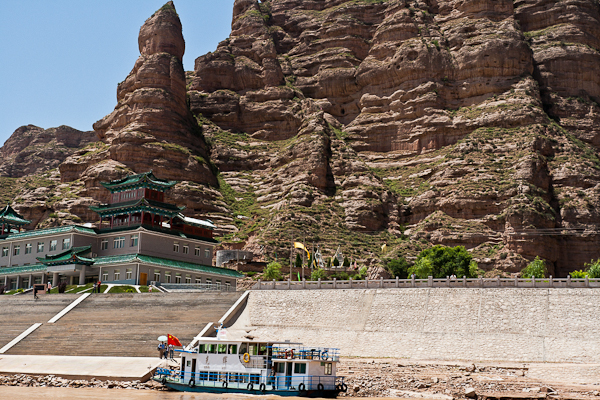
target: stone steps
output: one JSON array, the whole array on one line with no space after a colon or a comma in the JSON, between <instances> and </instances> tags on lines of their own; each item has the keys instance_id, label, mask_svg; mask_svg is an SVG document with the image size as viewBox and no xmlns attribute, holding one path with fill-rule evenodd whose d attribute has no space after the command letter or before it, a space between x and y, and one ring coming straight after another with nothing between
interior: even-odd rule
<instances>
[{"instance_id":1,"label":"stone steps","mask_svg":"<svg viewBox=\"0 0 600 400\"><path fill-rule=\"evenodd\" d=\"M175 293L165 294L161 293L135 294L124 293L107 295L92 295L54 324L45 323L29 336L9 350L6 354L39 355L103 356L157 356L157 336L171 334L179 338L184 345L190 342L204 327L209 322L217 322L243 293Z\"/></svg>"}]
</instances>

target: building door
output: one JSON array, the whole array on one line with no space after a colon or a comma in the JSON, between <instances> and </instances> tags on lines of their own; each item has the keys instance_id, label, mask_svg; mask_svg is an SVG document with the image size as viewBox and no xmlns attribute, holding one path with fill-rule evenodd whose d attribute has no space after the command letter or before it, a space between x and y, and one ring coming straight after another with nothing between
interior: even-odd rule
<instances>
[{"instance_id":1,"label":"building door","mask_svg":"<svg viewBox=\"0 0 600 400\"><path fill-rule=\"evenodd\" d=\"M144 286L147 285L147 273L140 273L140 285Z\"/></svg>"}]
</instances>

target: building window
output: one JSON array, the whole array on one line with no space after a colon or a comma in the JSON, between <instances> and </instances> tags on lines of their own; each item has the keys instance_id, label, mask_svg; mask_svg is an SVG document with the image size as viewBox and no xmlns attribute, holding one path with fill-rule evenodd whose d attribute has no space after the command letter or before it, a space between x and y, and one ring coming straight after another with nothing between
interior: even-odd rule
<instances>
[{"instance_id":1,"label":"building window","mask_svg":"<svg viewBox=\"0 0 600 400\"><path fill-rule=\"evenodd\" d=\"M179 244L178 242L174 242L173 247L173 251L175 252L179 252Z\"/></svg>"},{"instance_id":2,"label":"building window","mask_svg":"<svg viewBox=\"0 0 600 400\"><path fill-rule=\"evenodd\" d=\"M108 241L107 239L103 239L101 242L101 250L107 250L108 248Z\"/></svg>"},{"instance_id":3,"label":"building window","mask_svg":"<svg viewBox=\"0 0 600 400\"><path fill-rule=\"evenodd\" d=\"M160 279L161 275L160 270L154 270L154 281L156 282L160 282Z\"/></svg>"},{"instance_id":4,"label":"building window","mask_svg":"<svg viewBox=\"0 0 600 400\"><path fill-rule=\"evenodd\" d=\"M181 273L176 273L175 279L175 283L180 284L181 282Z\"/></svg>"},{"instance_id":5,"label":"building window","mask_svg":"<svg viewBox=\"0 0 600 400\"><path fill-rule=\"evenodd\" d=\"M165 272L165 283L171 283L171 273L172 272L169 271Z\"/></svg>"},{"instance_id":6,"label":"building window","mask_svg":"<svg viewBox=\"0 0 600 400\"><path fill-rule=\"evenodd\" d=\"M25 254L31 254L32 250L32 246L31 243L27 243L25 246Z\"/></svg>"},{"instance_id":7,"label":"building window","mask_svg":"<svg viewBox=\"0 0 600 400\"><path fill-rule=\"evenodd\" d=\"M189 247L186 243L184 246L183 244L183 254L189 254Z\"/></svg>"},{"instance_id":8,"label":"building window","mask_svg":"<svg viewBox=\"0 0 600 400\"><path fill-rule=\"evenodd\" d=\"M57 240L51 240L50 243L50 251L56 251L57 247Z\"/></svg>"},{"instance_id":9,"label":"building window","mask_svg":"<svg viewBox=\"0 0 600 400\"><path fill-rule=\"evenodd\" d=\"M138 244L139 239L139 235L137 234L133 234L135 235L131 235L130 246L133 247L137 246Z\"/></svg>"},{"instance_id":10,"label":"building window","mask_svg":"<svg viewBox=\"0 0 600 400\"><path fill-rule=\"evenodd\" d=\"M9 248L7 247L3 247L2 250L2 257L4 257L8 256L9 252Z\"/></svg>"},{"instance_id":11,"label":"building window","mask_svg":"<svg viewBox=\"0 0 600 400\"><path fill-rule=\"evenodd\" d=\"M216 280L216 288L219 289L221 288L221 280Z\"/></svg>"},{"instance_id":12,"label":"building window","mask_svg":"<svg viewBox=\"0 0 600 400\"><path fill-rule=\"evenodd\" d=\"M120 270L115 270L114 273L114 280L116 281L120 279Z\"/></svg>"},{"instance_id":13,"label":"building window","mask_svg":"<svg viewBox=\"0 0 600 400\"><path fill-rule=\"evenodd\" d=\"M205 252L205 258L210 258L211 256L211 254L210 249L205 249L204 254Z\"/></svg>"},{"instance_id":14,"label":"building window","mask_svg":"<svg viewBox=\"0 0 600 400\"><path fill-rule=\"evenodd\" d=\"M20 245L15 245L13 249L13 254L14 256L18 256L20 253Z\"/></svg>"},{"instance_id":15,"label":"building window","mask_svg":"<svg viewBox=\"0 0 600 400\"><path fill-rule=\"evenodd\" d=\"M332 363L325 363L325 370L324 374L327 375L332 375Z\"/></svg>"},{"instance_id":16,"label":"building window","mask_svg":"<svg viewBox=\"0 0 600 400\"><path fill-rule=\"evenodd\" d=\"M200 284L202 283L201 278L195 278L195 282L196 284Z\"/></svg>"},{"instance_id":17,"label":"building window","mask_svg":"<svg viewBox=\"0 0 600 400\"><path fill-rule=\"evenodd\" d=\"M191 276L186 274L185 279L185 283L187 284L191 284Z\"/></svg>"},{"instance_id":18,"label":"building window","mask_svg":"<svg viewBox=\"0 0 600 400\"><path fill-rule=\"evenodd\" d=\"M102 281L106 281L104 282L108 281L108 272L104 272L102 276Z\"/></svg>"},{"instance_id":19,"label":"building window","mask_svg":"<svg viewBox=\"0 0 600 400\"><path fill-rule=\"evenodd\" d=\"M42 282L42 277L40 276L36 277L34 277L34 284L41 284Z\"/></svg>"},{"instance_id":20,"label":"building window","mask_svg":"<svg viewBox=\"0 0 600 400\"><path fill-rule=\"evenodd\" d=\"M206 279L205 283L208 285L211 285L212 284L212 280L210 279Z\"/></svg>"},{"instance_id":21,"label":"building window","mask_svg":"<svg viewBox=\"0 0 600 400\"><path fill-rule=\"evenodd\" d=\"M40 253L44 251L44 242L38 242L37 245L37 253Z\"/></svg>"},{"instance_id":22,"label":"building window","mask_svg":"<svg viewBox=\"0 0 600 400\"><path fill-rule=\"evenodd\" d=\"M304 363L294 363L294 373L297 374L305 374L306 372L306 364Z\"/></svg>"},{"instance_id":23,"label":"building window","mask_svg":"<svg viewBox=\"0 0 600 400\"><path fill-rule=\"evenodd\" d=\"M121 237L117 237L114 239L113 248L116 249L120 248L124 248L125 244L125 237L123 236Z\"/></svg>"},{"instance_id":24,"label":"building window","mask_svg":"<svg viewBox=\"0 0 600 400\"><path fill-rule=\"evenodd\" d=\"M132 280L132 269L126 269L126 279L130 280L131 278Z\"/></svg>"},{"instance_id":25,"label":"building window","mask_svg":"<svg viewBox=\"0 0 600 400\"><path fill-rule=\"evenodd\" d=\"M195 247L195 256L200 256L201 254L201 248L199 247Z\"/></svg>"},{"instance_id":26,"label":"building window","mask_svg":"<svg viewBox=\"0 0 600 400\"><path fill-rule=\"evenodd\" d=\"M70 248L71 240L70 238L64 238L62 242L62 249L65 250L69 249Z\"/></svg>"},{"instance_id":27,"label":"building window","mask_svg":"<svg viewBox=\"0 0 600 400\"><path fill-rule=\"evenodd\" d=\"M228 281L225 282L225 287L226 291L229 291L231 286L230 282Z\"/></svg>"}]
</instances>

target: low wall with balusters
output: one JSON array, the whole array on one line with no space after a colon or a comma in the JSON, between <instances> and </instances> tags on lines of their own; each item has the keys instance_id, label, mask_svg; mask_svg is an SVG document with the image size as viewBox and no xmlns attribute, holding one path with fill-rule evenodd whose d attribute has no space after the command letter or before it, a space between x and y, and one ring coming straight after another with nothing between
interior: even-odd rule
<instances>
[{"instance_id":1,"label":"low wall with balusters","mask_svg":"<svg viewBox=\"0 0 600 400\"><path fill-rule=\"evenodd\" d=\"M257 282L261 290L251 290L244 310L234 324L228 329L233 337L253 336L260 339L297 341L309 345L340 348L342 356L375 357L391 357L421 360L492 360L526 362L571 362L600 363L600 306L600 290L593 289L600 286L597 280L579 280L555 279L533 280L514 279L398 280L306 282Z\"/></svg>"}]
</instances>

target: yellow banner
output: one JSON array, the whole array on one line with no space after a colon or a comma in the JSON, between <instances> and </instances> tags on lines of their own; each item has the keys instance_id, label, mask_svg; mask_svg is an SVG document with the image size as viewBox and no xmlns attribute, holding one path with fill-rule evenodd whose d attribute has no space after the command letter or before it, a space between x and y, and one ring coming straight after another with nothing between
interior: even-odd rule
<instances>
[{"instance_id":1,"label":"yellow banner","mask_svg":"<svg viewBox=\"0 0 600 400\"><path fill-rule=\"evenodd\" d=\"M294 248L298 248L301 249L306 250L304 245L302 243L298 242L294 242Z\"/></svg>"}]
</instances>

